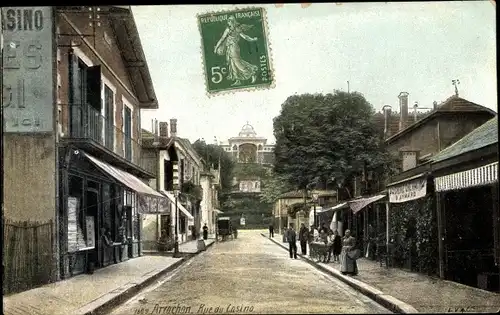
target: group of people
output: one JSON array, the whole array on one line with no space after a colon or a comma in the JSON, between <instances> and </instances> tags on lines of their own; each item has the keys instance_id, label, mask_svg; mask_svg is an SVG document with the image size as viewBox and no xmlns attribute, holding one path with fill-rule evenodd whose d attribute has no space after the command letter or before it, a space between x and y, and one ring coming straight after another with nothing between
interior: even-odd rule
<instances>
[{"instance_id":1,"label":"group of people","mask_svg":"<svg viewBox=\"0 0 500 315\"><path fill-rule=\"evenodd\" d=\"M303 223L298 234L302 255L307 255L307 248L309 245L309 251L311 254L311 245L314 243L320 243L327 247L322 258L324 263L329 263L333 255L333 262L339 262L341 267L340 270L343 274L357 275L358 271L356 260L360 255L360 251L355 249L356 241L354 237L351 234L350 230L346 230L343 239L339 234L337 230L333 231L324 225L319 230L312 226L308 230ZM289 250L290 258L297 259L297 247L296 243L297 239L297 234L293 228L293 224L290 224L289 228L286 232L285 236L289 245Z\"/></svg>"}]
</instances>

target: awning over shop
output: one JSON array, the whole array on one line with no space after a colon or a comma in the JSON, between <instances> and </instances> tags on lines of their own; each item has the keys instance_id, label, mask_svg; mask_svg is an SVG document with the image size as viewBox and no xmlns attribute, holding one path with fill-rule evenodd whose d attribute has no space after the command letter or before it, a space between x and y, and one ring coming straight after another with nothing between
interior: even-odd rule
<instances>
[{"instance_id":1,"label":"awning over shop","mask_svg":"<svg viewBox=\"0 0 500 315\"><path fill-rule=\"evenodd\" d=\"M177 205L179 209L188 219L188 223L189 221L189 220L193 220L192 222L194 222L194 217L188 211L178 200ZM171 204L175 204L175 196L172 194L166 191L162 190L162 192L165 196L169 197L167 198L173 203Z\"/></svg>"},{"instance_id":2,"label":"awning over shop","mask_svg":"<svg viewBox=\"0 0 500 315\"><path fill-rule=\"evenodd\" d=\"M214 209L214 212L217 214L222 214L223 212L223 211L216 209Z\"/></svg>"},{"instance_id":3,"label":"awning over shop","mask_svg":"<svg viewBox=\"0 0 500 315\"><path fill-rule=\"evenodd\" d=\"M422 173L415 176L387 185L388 189L390 203L401 203L425 197L427 190L427 173Z\"/></svg>"},{"instance_id":4,"label":"awning over shop","mask_svg":"<svg viewBox=\"0 0 500 315\"><path fill-rule=\"evenodd\" d=\"M498 162L486 165L476 168L464 171L435 178L434 180L435 184L435 188L436 192L462 189L479 186L486 185L498 182Z\"/></svg>"},{"instance_id":5,"label":"awning over shop","mask_svg":"<svg viewBox=\"0 0 500 315\"><path fill-rule=\"evenodd\" d=\"M348 206L347 202L343 203L342 203L329 208L327 208L323 210L322 211L322 212L326 212L335 211L345 208L349 207Z\"/></svg>"},{"instance_id":6,"label":"awning over shop","mask_svg":"<svg viewBox=\"0 0 500 315\"><path fill-rule=\"evenodd\" d=\"M356 213L365 207L372 203L385 197L387 196L385 195L375 195L375 196L353 200L348 202L349 206L353 212L354 213Z\"/></svg>"},{"instance_id":7,"label":"awning over shop","mask_svg":"<svg viewBox=\"0 0 500 315\"><path fill-rule=\"evenodd\" d=\"M137 204L139 213L143 214L152 213L164 212L168 210L168 201L163 195L150 187L138 178L128 172L121 170L102 161L83 151L79 151L95 165L103 171L132 190L138 193Z\"/></svg>"}]
</instances>

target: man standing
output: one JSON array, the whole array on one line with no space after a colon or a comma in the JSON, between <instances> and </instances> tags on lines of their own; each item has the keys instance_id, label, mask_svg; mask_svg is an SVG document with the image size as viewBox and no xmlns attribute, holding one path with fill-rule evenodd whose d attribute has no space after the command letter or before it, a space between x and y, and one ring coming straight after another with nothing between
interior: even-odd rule
<instances>
[{"instance_id":1,"label":"man standing","mask_svg":"<svg viewBox=\"0 0 500 315\"><path fill-rule=\"evenodd\" d=\"M290 224L290 226L288 230L287 231L286 236L289 244L289 248L290 258L298 259L297 258L297 254L296 237L296 233L293 228L293 224Z\"/></svg>"},{"instance_id":2,"label":"man standing","mask_svg":"<svg viewBox=\"0 0 500 315\"><path fill-rule=\"evenodd\" d=\"M208 239L208 228L206 222L203 227L203 239L206 240Z\"/></svg>"},{"instance_id":3,"label":"man standing","mask_svg":"<svg viewBox=\"0 0 500 315\"><path fill-rule=\"evenodd\" d=\"M301 249L302 255L306 255L307 252L306 247L307 249L307 244L309 240L309 233L307 228L306 228L304 223L302 223L299 232L299 238Z\"/></svg>"},{"instance_id":4,"label":"man standing","mask_svg":"<svg viewBox=\"0 0 500 315\"><path fill-rule=\"evenodd\" d=\"M274 238L274 228L273 224L270 224L269 227L269 236L270 238Z\"/></svg>"}]
</instances>

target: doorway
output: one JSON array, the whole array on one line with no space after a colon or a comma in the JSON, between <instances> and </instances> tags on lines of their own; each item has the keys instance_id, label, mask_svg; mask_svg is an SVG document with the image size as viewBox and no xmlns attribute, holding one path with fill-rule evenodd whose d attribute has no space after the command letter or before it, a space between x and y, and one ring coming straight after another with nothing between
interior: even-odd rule
<instances>
[{"instance_id":1,"label":"doorway","mask_svg":"<svg viewBox=\"0 0 500 315\"><path fill-rule=\"evenodd\" d=\"M85 216L84 220L87 234L87 246L89 247L87 264L87 268L91 271L95 268L101 265L101 261L99 261L98 248L98 243L97 241L100 234L98 229L99 225L98 216L100 205L100 184L94 181L88 180L87 183L87 187L85 192L86 206Z\"/></svg>"},{"instance_id":2,"label":"doorway","mask_svg":"<svg viewBox=\"0 0 500 315\"><path fill-rule=\"evenodd\" d=\"M495 270L493 251L494 247L493 222L493 211L491 193L491 187L479 187L446 193L444 201L446 245L445 243L446 255L446 278L460 283L476 287L478 286L478 276Z\"/></svg>"}]
</instances>

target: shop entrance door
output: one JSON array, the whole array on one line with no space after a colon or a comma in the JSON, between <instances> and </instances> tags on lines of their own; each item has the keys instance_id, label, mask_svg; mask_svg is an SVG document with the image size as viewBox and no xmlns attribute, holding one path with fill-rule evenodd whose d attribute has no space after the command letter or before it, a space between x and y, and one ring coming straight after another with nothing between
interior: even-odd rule
<instances>
[{"instance_id":1,"label":"shop entrance door","mask_svg":"<svg viewBox=\"0 0 500 315\"><path fill-rule=\"evenodd\" d=\"M100 236L98 229L99 223L98 219L98 215L100 208L100 202L99 183L89 180L87 182L87 187L85 193L86 203L85 220L85 226L87 234L87 245L89 248L87 259L87 267L92 269L100 266L98 251L99 248L97 239L98 240Z\"/></svg>"}]
</instances>

